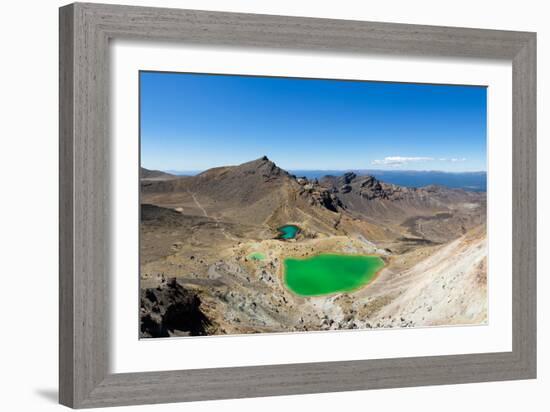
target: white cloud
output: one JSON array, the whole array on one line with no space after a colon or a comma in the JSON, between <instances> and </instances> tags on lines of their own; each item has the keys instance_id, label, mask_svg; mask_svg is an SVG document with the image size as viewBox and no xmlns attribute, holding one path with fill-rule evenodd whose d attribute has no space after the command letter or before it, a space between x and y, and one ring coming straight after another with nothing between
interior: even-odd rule
<instances>
[{"instance_id":1,"label":"white cloud","mask_svg":"<svg viewBox=\"0 0 550 412\"><path fill-rule=\"evenodd\" d=\"M466 158L440 158L437 160L441 161L458 162L463 162L467 160Z\"/></svg>"},{"instance_id":2,"label":"white cloud","mask_svg":"<svg viewBox=\"0 0 550 412\"><path fill-rule=\"evenodd\" d=\"M410 163L423 162L439 161L448 162L462 162L466 161L466 158L438 158L438 159L431 157L413 157L393 156L389 156L382 159L377 159L371 162L374 165L399 166L406 165Z\"/></svg>"},{"instance_id":3,"label":"white cloud","mask_svg":"<svg viewBox=\"0 0 550 412\"><path fill-rule=\"evenodd\" d=\"M398 166L405 165L409 163L419 162L426 161L432 161L436 159L429 157L410 157L394 156L390 156L380 160L374 160L371 164L378 165L383 165Z\"/></svg>"}]
</instances>

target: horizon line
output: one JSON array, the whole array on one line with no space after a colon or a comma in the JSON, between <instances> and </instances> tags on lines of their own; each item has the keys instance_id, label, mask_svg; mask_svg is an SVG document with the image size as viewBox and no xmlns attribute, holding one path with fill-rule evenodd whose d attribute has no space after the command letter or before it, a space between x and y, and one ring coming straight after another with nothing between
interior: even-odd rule
<instances>
[{"instance_id":1,"label":"horizon line","mask_svg":"<svg viewBox=\"0 0 550 412\"><path fill-rule=\"evenodd\" d=\"M304 172L314 172L327 171L346 172L363 171L386 172L424 172L428 173L431 172L455 174L468 173L487 173L487 170L472 170L452 171L433 169L387 169L365 168L341 168L343 169L335 168L284 168L277 165L280 168L289 172L297 171ZM191 172L198 173L206 171L215 168L222 167L239 166L237 165L211 166L211 167L200 169L161 169L149 168L142 165L140 166L151 170L156 170L167 173L187 173Z\"/></svg>"}]
</instances>

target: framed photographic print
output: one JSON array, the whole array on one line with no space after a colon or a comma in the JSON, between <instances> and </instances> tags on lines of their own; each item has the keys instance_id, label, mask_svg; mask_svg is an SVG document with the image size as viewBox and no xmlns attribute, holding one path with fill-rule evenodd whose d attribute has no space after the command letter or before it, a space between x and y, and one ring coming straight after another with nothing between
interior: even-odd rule
<instances>
[{"instance_id":1,"label":"framed photographic print","mask_svg":"<svg viewBox=\"0 0 550 412\"><path fill-rule=\"evenodd\" d=\"M60 8L60 402L77 408L534 378L536 374L536 164L536 38L534 33L76 3Z\"/></svg>"}]
</instances>

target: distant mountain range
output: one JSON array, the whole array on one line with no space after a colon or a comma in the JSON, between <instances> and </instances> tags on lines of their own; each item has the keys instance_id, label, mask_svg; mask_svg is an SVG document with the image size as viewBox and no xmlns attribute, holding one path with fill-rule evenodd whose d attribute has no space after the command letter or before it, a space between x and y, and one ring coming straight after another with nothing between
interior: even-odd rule
<instances>
[{"instance_id":1,"label":"distant mountain range","mask_svg":"<svg viewBox=\"0 0 550 412\"><path fill-rule=\"evenodd\" d=\"M369 175L387 183L408 187L413 187L417 188L432 185L444 186L451 188L457 188L470 191L486 191L487 185L487 176L486 172L454 172L432 171L394 170L381 170L359 169L350 171L360 176ZM310 179L316 178L320 179L327 175L340 176L348 171L334 170L291 170L290 172L298 176L304 176Z\"/></svg>"},{"instance_id":2,"label":"distant mountain range","mask_svg":"<svg viewBox=\"0 0 550 412\"><path fill-rule=\"evenodd\" d=\"M346 170L337 170L325 169L313 170L293 169L288 172L298 177L305 177L309 179L321 179L326 176L343 176L345 173L352 172L360 176L373 176L378 179L385 182L411 188L418 188L433 185L444 186L450 188L456 188L471 191L485 192L487 189L487 174L485 171L473 172L454 172L432 171L398 170L354 169ZM201 173L203 171L171 171L166 172L176 176L193 176Z\"/></svg>"}]
</instances>

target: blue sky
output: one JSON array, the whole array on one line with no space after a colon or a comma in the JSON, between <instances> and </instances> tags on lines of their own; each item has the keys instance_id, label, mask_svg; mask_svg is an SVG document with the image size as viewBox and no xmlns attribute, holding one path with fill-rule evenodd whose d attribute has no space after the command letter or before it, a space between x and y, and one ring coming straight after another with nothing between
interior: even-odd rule
<instances>
[{"instance_id":1,"label":"blue sky","mask_svg":"<svg viewBox=\"0 0 550 412\"><path fill-rule=\"evenodd\" d=\"M266 155L281 167L289 170L326 169L338 170L355 169L471 171L486 171L486 87L481 87L301 79L149 72L140 72L141 132L141 161L143 167L160 170L195 171L223 165L239 164Z\"/></svg>"}]
</instances>

